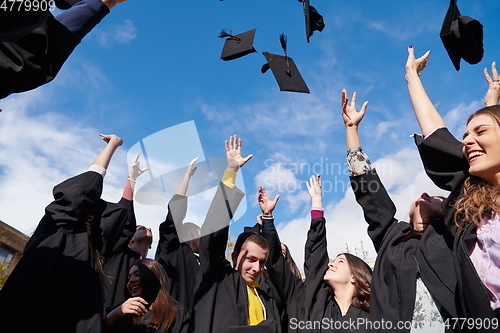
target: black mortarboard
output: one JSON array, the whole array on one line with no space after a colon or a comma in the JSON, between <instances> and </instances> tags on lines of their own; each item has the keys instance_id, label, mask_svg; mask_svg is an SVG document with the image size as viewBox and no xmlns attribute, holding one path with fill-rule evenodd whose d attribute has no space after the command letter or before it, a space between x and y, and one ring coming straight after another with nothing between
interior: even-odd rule
<instances>
[{"instance_id":1,"label":"black mortarboard","mask_svg":"<svg viewBox=\"0 0 500 333\"><path fill-rule=\"evenodd\" d=\"M451 0L450 5L447 12L441 29L440 36L444 46L456 70L460 70L460 59L463 59L470 64L476 64L482 60L484 52L483 45L483 27L480 22L468 16L461 16L457 4L457 0Z\"/></svg>"},{"instance_id":2,"label":"black mortarboard","mask_svg":"<svg viewBox=\"0 0 500 333\"><path fill-rule=\"evenodd\" d=\"M281 91L290 91L295 92L310 93L309 89L300 74L292 58L287 56L286 43L286 37L283 33L280 37L280 41L285 54L285 56L264 52L263 53L268 62L262 66L261 71L264 74L270 67L274 75Z\"/></svg>"},{"instance_id":3,"label":"black mortarboard","mask_svg":"<svg viewBox=\"0 0 500 333\"><path fill-rule=\"evenodd\" d=\"M81 0L55 0L55 4L58 9L65 10L70 8L75 4Z\"/></svg>"},{"instance_id":4,"label":"black mortarboard","mask_svg":"<svg viewBox=\"0 0 500 333\"><path fill-rule=\"evenodd\" d=\"M323 31L325 26L323 18L317 11L314 7L310 5L310 0L297 0L303 3L303 7L305 18L306 34L306 38L308 43L310 42L309 38L313 35L313 31Z\"/></svg>"},{"instance_id":5,"label":"black mortarboard","mask_svg":"<svg viewBox=\"0 0 500 333\"><path fill-rule=\"evenodd\" d=\"M221 59L226 61L236 59L244 56L250 53L257 52L253 46L254 39L256 28L237 35L233 35L226 30L222 30L219 36L221 38L229 37L225 41L221 55Z\"/></svg>"}]
</instances>

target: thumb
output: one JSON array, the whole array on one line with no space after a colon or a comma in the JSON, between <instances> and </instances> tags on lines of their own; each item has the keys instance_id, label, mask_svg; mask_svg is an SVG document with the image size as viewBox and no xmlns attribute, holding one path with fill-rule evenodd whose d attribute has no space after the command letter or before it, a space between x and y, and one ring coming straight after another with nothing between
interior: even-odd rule
<instances>
[{"instance_id":1,"label":"thumb","mask_svg":"<svg viewBox=\"0 0 500 333\"><path fill-rule=\"evenodd\" d=\"M280 194L276 195L273 201L275 202L275 204L279 201L280 195L278 195Z\"/></svg>"}]
</instances>

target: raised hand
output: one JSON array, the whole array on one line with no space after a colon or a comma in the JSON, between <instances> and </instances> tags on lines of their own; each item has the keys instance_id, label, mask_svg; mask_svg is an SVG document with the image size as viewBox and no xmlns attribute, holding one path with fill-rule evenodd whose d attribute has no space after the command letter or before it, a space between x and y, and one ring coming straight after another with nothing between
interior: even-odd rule
<instances>
[{"instance_id":1,"label":"raised hand","mask_svg":"<svg viewBox=\"0 0 500 333\"><path fill-rule=\"evenodd\" d=\"M483 72L485 79L488 85L488 89L485 98L485 105L487 106L498 105L500 98L500 78L497 71L496 66L496 62L493 62L491 66L491 76L490 76L486 67Z\"/></svg>"},{"instance_id":2,"label":"raised hand","mask_svg":"<svg viewBox=\"0 0 500 333\"><path fill-rule=\"evenodd\" d=\"M198 167L193 167L195 163L199 160L199 157L197 157L190 161L186 169L186 174L188 174L190 178L191 177L193 176Z\"/></svg>"},{"instance_id":3,"label":"raised hand","mask_svg":"<svg viewBox=\"0 0 500 333\"><path fill-rule=\"evenodd\" d=\"M237 134L228 138L230 139L225 141L225 146L227 161L227 170L235 173L249 160L254 156L249 154L247 157L243 158L241 154L242 139L237 137Z\"/></svg>"},{"instance_id":4,"label":"raised hand","mask_svg":"<svg viewBox=\"0 0 500 333\"><path fill-rule=\"evenodd\" d=\"M408 56L406 64L406 75L413 73L420 75L419 73L425 69L431 51L427 51L424 55L417 59L415 58L414 53L414 49L411 45L408 48ZM408 77L405 78L408 79Z\"/></svg>"},{"instance_id":5,"label":"raised hand","mask_svg":"<svg viewBox=\"0 0 500 333\"><path fill-rule=\"evenodd\" d=\"M113 134L108 135L100 134L99 135L101 136L102 140L109 144L111 144L117 147L121 146L123 144L123 140L119 137Z\"/></svg>"},{"instance_id":6,"label":"raised hand","mask_svg":"<svg viewBox=\"0 0 500 333\"><path fill-rule=\"evenodd\" d=\"M358 126L365 114L366 109L368 104L368 100L364 102L359 112L356 109L356 101L357 95L355 91L353 94L351 103L349 106L349 102L348 95L346 89L342 89L341 103L342 107L342 117L346 127Z\"/></svg>"},{"instance_id":7,"label":"raised hand","mask_svg":"<svg viewBox=\"0 0 500 333\"><path fill-rule=\"evenodd\" d=\"M309 182L306 182L307 189L312 201L312 207L321 209L323 208L322 199L321 177L320 175L314 175L310 177Z\"/></svg>"},{"instance_id":8,"label":"raised hand","mask_svg":"<svg viewBox=\"0 0 500 333\"><path fill-rule=\"evenodd\" d=\"M140 168L140 155L138 151L137 153L133 163L132 164L129 171L129 175L128 177L133 180L135 180L146 171L150 169L147 168L143 169Z\"/></svg>"},{"instance_id":9,"label":"raised hand","mask_svg":"<svg viewBox=\"0 0 500 333\"><path fill-rule=\"evenodd\" d=\"M278 195L277 194L273 201L268 198L268 197L264 187L260 186L259 185L258 194L258 202L262 212L264 216L271 216L274 209L278 201L280 196Z\"/></svg>"}]
</instances>

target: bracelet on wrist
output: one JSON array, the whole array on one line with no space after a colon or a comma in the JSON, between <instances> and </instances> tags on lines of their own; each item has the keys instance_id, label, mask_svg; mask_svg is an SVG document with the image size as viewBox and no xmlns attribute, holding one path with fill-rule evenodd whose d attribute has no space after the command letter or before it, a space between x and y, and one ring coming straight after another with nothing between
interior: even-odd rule
<instances>
[{"instance_id":1,"label":"bracelet on wrist","mask_svg":"<svg viewBox=\"0 0 500 333\"><path fill-rule=\"evenodd\" d=\"M311 210L318 210L323 211L325 210L321 207L311 207Z\"/></svg>"}]
</instances>

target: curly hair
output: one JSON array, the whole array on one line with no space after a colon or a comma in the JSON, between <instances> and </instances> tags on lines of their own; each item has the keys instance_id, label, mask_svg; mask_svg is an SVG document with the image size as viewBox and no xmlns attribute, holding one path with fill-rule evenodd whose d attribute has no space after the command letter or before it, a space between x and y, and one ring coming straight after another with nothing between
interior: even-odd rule
<instances>
[{"instance_id":1,"label":"curly hair","mask_svg":"<svg viewBox=\"0 0 500 333\"><path fill-rule=\"evenodd\" d=\"M176 315L175 305L180 304L172 298L168 291L168 282L167 275L162 265L156 261L151 259L143 259L135 262L134 264L138 269L143 291L142 297L148 302L149 308L152 314L146 327L156 330L166 329L172 325L175 319ZM132 319L133 325L141 325L144 316L137 316ZM125 286L125 294L128 298L132 297Z\"/></svg>"},{"instance_id":2,"label":"curly hair","mask_svg":"<svg viewBox=\"0 0 500 333\"><path fill-rule=\"evenodd\" d=\"M365 261L356 256L349 253L342 253L338 255L343 254L346 258L355 281L354 283L355 291L353 298L352 305L356 308L369 312L370 306L370 292L371 284L372 270Z\"/></svg>"},{"instance_id":3,"label":"curly hair","mask_svg":"<svg viewBox=\"0 0 500 333\"><path fill-rule=\"evenodd\" d=\"M490 216L494 212L500 212L500 188L497 186L479 177L473 176L468 176L462 185L461 196L454 204L455 211L454 216L454 222L459 228L463 229L463 223L460 221L468 221L473 223L477 226L480 226L482 219ZM472 114L467 120L467 124L478 115L489 115L500 127L500 104L483 108ZM500 134L499 137L499 146L500 144Z\"/></svg>"},{"instance_id":4,"label":"curly hair","mask_svg":"<svg viewBox=\"0 0 500 333\"><path fill-rule=\"evenodd\" d=\"M491 183L481 178L473 176L469 176L464 182L462 186L462 196L454 203L455 210L454 217L454 221L457 226L463 230L464 225L459 222L464 221L470 221L479 227L483 218L488 217L494 212L500 212L500 188Z\"/></svg>"}]
</instances>

